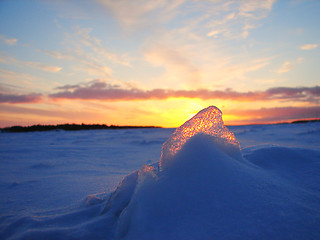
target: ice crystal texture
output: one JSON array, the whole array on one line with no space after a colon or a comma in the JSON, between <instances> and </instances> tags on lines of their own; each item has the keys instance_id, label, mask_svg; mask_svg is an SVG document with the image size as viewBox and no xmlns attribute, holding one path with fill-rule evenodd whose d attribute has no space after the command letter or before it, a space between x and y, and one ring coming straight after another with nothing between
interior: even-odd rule
<instances>
[{"instance_id":1,"label":"ice crystal texture","mask_svg":"<svg viewBox=\"0 0 320 240\"><path fill-rule=\"evenodd\" d=\"M197 134L203 133L217 138L221 141L228 144L228 143L238 148L240 148L239 142L235 138L234 134L225 127L222 118L222 112L217 107L213 106L209 106L199 112L193 117L178 128L175 131L167 141L162 145L161 154L159 165L161 169L164 162L172 158L182 147L186 142L190 138Z\"/></svg>"}]
</instances>

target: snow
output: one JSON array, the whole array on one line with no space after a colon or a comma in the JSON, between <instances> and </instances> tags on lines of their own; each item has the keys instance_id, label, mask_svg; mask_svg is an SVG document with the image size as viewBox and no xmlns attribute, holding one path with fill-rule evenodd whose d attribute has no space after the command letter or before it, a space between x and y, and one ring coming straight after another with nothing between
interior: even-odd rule
<instances>
[{"instance_id":1,"label":"snow","mask_svg":"<svg viewBox=\"0 0 320 240\"><path fill-rule=\"evenodd\" d=\"M150 178L138 183L138 189L131 198L129 205L124 209L118 220L117 237L127 239L309 239L315 239L320 234L319 229L320 214L319 203L319 164L320 154L311 150L305 151L293 150L295 166L287 169L283 162L275 163L280 158L273 159L270 167L260 168L265 164L254 165L250 162L241 162L219 150L206 136L196 136L186 143L182 150L177 154L169 168L164 171L158 173L157 178ZM268 156L276 155L281 151L291 151L282 147L269 150ZM305 161L310 158L318 160ZM302 161L304 168L299 166Z\"/></svg>"},{"instance_id":2,"label":"snow","mask_svg":"<svg viewBox=\"0 0 320 240\"><path fill-rule=\"evenodd\" d=\"M209 106L176 130L170 129L95 130L72 132L61 131L24 133L0 133L0 239L320 239L320 123L238 126L226 128L223 124L220 110ZM164 164L159 168L158 158ZM162 143L162 156L160 151Z\"/></svg>"}]
</instances>

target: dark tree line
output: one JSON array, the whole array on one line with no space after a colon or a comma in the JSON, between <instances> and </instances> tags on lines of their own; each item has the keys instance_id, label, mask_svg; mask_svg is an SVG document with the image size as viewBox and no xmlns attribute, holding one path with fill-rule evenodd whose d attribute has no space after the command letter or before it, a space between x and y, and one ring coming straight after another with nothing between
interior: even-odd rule
<instances>
[{"instance_id":1,"label":"dark tree line","mask_svg":"<svg viewBox=\"0 0 320 240\"><path fill-rule=\"evenodd\" d=\"M320 122L320 119L314 119L310 120L297 120L290 123L296 124L303 123L316 122Z\"/></svg>"},{"instance_id":2,"label":"dark tree line","mask_svg":"<svg viewBox=\"0 0 320 240\"><path fill-rule=\"evenodd\" d=\"M3 132L26 132L41 131L62 130L69 131L86 130L90 130L109 129L122 129L143 128L158 128L160 127L150 126L121 126L111 125L109 126L105 124L68 124L48 125L43 125L37 124L39 125L25 126L15 126L3 128L1 128L2 133Z\"/></svg>"}]
</instances>

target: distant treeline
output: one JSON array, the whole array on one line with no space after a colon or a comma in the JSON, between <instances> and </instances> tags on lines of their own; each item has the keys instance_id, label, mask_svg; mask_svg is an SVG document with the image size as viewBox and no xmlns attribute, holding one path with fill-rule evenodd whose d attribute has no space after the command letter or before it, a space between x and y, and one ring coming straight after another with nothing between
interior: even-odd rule
<instances>
[{"instance_id":1,"label":"distant treeline","mask_svg":"<svg viewBox=\"0 0 320 240\"><path fill-rule=\"evenodd\" d=\"M109 125L109 126L105 124L69 124L47 125L43 125L37 124L39 125L25 126L15 126L3 128L0 128L1 132L28 132L41 131L62 130L68 131L87 130L112 129L129 129L150 128L162 128L158 126L125 126ZM312 119L310 120L296 120L291 122L287 122L287 124L297 124L315 122L320 122L320 119ZM280 123L283 124L285 123Z\"/></svg>"},{"instance_id":2,"label":"distant treeline","mask_svg":"<svg viewBox=\"0 0 320 240\"><path fill-rule=\"evenodd\" d=\"M25 126L15 126L3 128L0 129L3 132L26 132L41 131L62 130L71 131L84 130L105 129L124 129L145 128L159 128L161 127L153 126L122 126L110 125L110 126L103 124L68 124L48 125L43 125L37 124L39 125Z\"/></svg>"},{"instance_id":3,"label":"distant treeline","mask_svg":"<svg viewBox=\"0 0 320 240\"><path fill-rule=\"evenodd\" d=\"M320 122L320 119L314 119L310 120L297 120L290 122L293 124L305 123L314 122Z\"/></svg>"}]
</instances>

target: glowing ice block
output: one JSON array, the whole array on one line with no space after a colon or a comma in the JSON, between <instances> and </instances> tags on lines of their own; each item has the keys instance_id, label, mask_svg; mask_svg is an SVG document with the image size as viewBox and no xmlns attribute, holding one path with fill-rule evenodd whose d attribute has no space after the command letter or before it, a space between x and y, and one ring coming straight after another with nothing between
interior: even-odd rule
<instances>
[{"instance_id":1,"label":"glowing ice block","mask_svg":"<svg viewBox=\"0 0 320 240\"><path fill-rule=\"evenodd\" d=\"M213 136L214 137L225 144L230 144L239 149L241 148L233 133L226 128L222 119L222 113L217 107L213 106L209 106L199 112L193 117L178 128L175 131L167 141L162 145L161 154L159 165L161 170L162 166L164 162L170 160L182 147L186 142L189 139L195 135L201 133Z\"/></svg>"}]
</instances>

